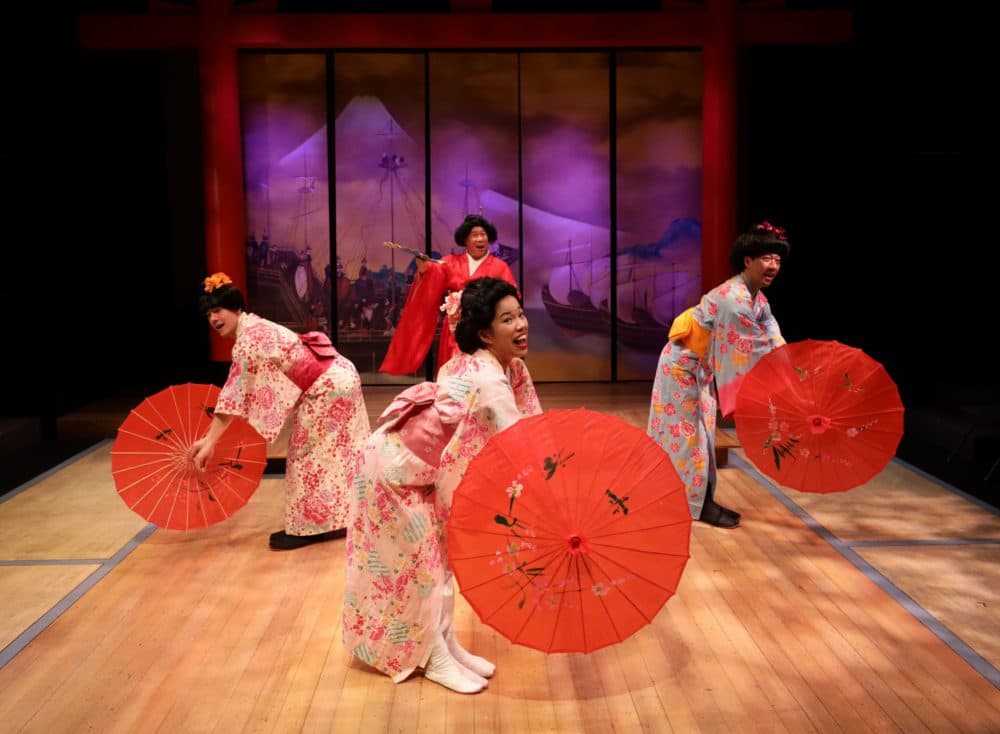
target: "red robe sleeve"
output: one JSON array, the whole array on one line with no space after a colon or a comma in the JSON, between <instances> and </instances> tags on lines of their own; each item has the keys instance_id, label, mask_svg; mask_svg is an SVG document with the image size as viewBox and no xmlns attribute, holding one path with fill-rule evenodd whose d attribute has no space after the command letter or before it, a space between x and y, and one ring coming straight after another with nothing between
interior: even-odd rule
<instances>
[{"instance_id":1,"label":"red robe sleeve","mask_svg":"<svg viewBox=\"0 0 1000 734\"><path fill-rule=\"evenodd\" d=\"M384 373L398 375L410 375L420 368L429 351L439 319L441 302L446 293L463 289L470 280L482 277L495 277L506 281L517 287L512 273L506 262L490 254L470 279L467 256L463 254L444 256L442 265L431 265L414 283L409 292L396 330L379 370ZM442 326L438 352L438 368L458 352L453 335L448 328Z\"/></svg>"},{"instance_id":2,"label":"red robe sleeve","mask_svg":"<svg viewBox=\"0 0 1000 734\"><path fill-rule=\"evenodd\" d=\"M420 368L432 344L440 312L440 305L447 289L447 273L445 267L431 264L415 281L409 291L397 326L384 359L379 368L381 372L397 375L410 375Z\"/></svg>"}]
</instances>

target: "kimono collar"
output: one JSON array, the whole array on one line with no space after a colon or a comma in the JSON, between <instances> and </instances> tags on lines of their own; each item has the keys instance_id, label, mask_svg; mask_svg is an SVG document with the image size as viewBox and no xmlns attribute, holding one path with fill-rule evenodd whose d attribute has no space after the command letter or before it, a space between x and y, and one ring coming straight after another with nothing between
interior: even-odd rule
<instances>
[{"instance_id":1,"label":"kimono collar","mask_svg":"<svg viewBox=\"0 0 1000 734\"><path fill-rule=\"evenodd\" d=\"M759 288L755 293L751 288L749 284L742 273L734 277L746 293L747 297L751 304L756 304L757 300L763 296L762 292Z\"/></svg>"},{"instance_id":2,"label":"kimono collar","mask_svg":"<svg viewBox=\"0 0 1000 734\"><path fill-rule=\"evenodd\" d=\"M466 254L467 263L470 275L474 274L477 270L485 264L486 260L490 257L491 253L487 250L486 254L481 258L477 260L473 258L467 251Z\"/></svg>"},{"instance_id":3,"label":"kimono collar","mask_svg":"<svg viewBox=\"0 0 1000 734\"><path fill-rule=\"evenodd\" d=\"M237 339L241 336L243 332L257 317L253 314L245 310L239 312L235 336Z\"/></svg>"},{"instance_id":4,"label":"kimono collar","mask_svg":"<svg viewBox=\"0 0 1000 734\"><path fill-rule=\"evenodd\" d=\"M510 369L505 369L496 356L486 348L480 348L472 355L480 360L487 362L491 365L494 366L509 379L510 375Z\"/></svg>"}]
</instances>

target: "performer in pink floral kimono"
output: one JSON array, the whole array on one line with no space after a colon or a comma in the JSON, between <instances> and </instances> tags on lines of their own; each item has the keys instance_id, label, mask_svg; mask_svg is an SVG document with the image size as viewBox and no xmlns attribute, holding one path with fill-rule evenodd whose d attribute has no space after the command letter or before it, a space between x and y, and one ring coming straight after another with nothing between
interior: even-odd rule
<instances>
[{"instance_id":1,"label":"performer in pink floral kimono","mask_svg":"<svg viewBox=\"0 0 1000 734\"><path fill-rule=\"evenodd\" d=\"M789 249L784 230L765 221L739 236L732 245L729 258L736 275L704 295L698 305L681 313L674 321L659 359L652 392L647 432L663 446L684 483L693 518L718 527L735 527L739 522L740 514L720 505L713 499L716 475L715 456L716 407L726 417L735 409L735 398L743 378L762 356L785 343L762 289L773 282Z\"/></svg>"},{"instance_id":2,"label":"performer in pink floral kimono","mask_svg":"<svg viewBox=\"0 0 1000 734\"><path fill-rule=\"evenodd\" d=\"M233 416L244 418L268 443L276 440L288 418L292 416L286 467L285 528L270 535L270 548L284 551L344 536L349 513L347 476L371 430L357 370L351 361L340 355L323 332L300 334L246 311L243 296L223 272L206 278L200 305L212 328L222 337L235 339L228 378L219 395L213 419L205 436L193 445L195 464L203 468Z\"/></svg>"},{"instance_id":3,"label":"performer in pink floral kimono","mask_svg":"<svg viewBox=\"0 0 1000 734\"><path fill-rule=\"evenodd\" d=\"M497 231L493 224L480 215L468 215L453 235L457 245L467 248L461 255L446 255L440 263L417 259L417 275L409 291L399 324L380 368L382 372L398 375L408 375L414 373L425 359L433 341L443 296L460 291L474 278L495 277L517 285L508 264L490 253L487 245L497 240ZM438 369L460 351L449 328L442 328L439 341L437 365Z\"/></svg>"},{"instance_id":4,"label":"performer in pink floral kimono","mask_svg":"<svg viewBox=\"0 0 1000 734\"><path fill-rule=\"evenodd\" d=\"M399 394L383 413L381 426L370 436L353 483L356 507L347 542L343 643L359 659L400 682L421 666L425 677L457 692L474 693L481 691L494 671L494 664L465 650L456 639L452 625L453 585L446 555L445 529L453 494L469 464L491 437L522 418L541 412L537 396L525 363L528 326L516 287L498 278L473 279L461 294L459 312L455 293L446 305L451 323L460 312L454 334L461 352L442 367L435 382L420 383Z\"/></svg>"}]
</instances>

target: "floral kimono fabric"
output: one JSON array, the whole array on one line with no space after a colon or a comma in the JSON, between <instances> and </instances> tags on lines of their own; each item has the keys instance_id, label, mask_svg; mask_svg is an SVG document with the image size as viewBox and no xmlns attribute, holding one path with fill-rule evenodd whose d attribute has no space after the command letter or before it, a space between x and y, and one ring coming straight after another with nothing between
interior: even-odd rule
<instances>
[{"instance_id":1,"label":"floral kimono fabric","mask_svg":"<svg viewBox=\"0 0 1000 734\"><path fill-rule=\"evenodd\" d=\"M240 313L229 374L217 400L216 412L242 417L270 443L276 440L287 420L291 417L286 474L285 531L293 535L312 535L343 527L347 522L350 504L346 481L370 429L359 376L352 362L328 345L328 365L304 391L289 375L298 375L303 362L314 359L302 337L289 329L250 313Z\"/></svg>"},{"instance_id":2,"label":"floral kimono fabric","mask_svg":"<svg viewBox=\"0 0 1000 734\"><path fill-rule=\"evenodd\" d=\"M699 517L709 489L716 480L715 451L716 414L720 407L723 415L731 414L735 406L735 397L743 378L761 357L784 342L765 296L760 290L753 297L742 276L735 276L703 296L699 304L682 316L691 322L683 335L668 341L661 352L654 379L647 433L667 451L678 474L684 483L692 516Z\"/></svg>"},{"instance_id":3,"label":"floral kimono fabric","mask_svg":"<svg viewBox=\"0 0 1000 734\"><path fill-rule=\"evenodd\" d=\"M447 567L445 528L452 494L472 459L491 436L527 415L540 412L534 386L520 359L506 371L485 351L472 355L461 353L443 367L436 383L434 404L424 409L437 411L439 422L448 425L443 450L437 438L431 438L433 457L413 441L421 436L441 436L431 431L406 432L385 422L369 438L351 482L356 510L347 537L343 643L355 656L399 682L426 661L434 635L441 627L445 596L450 592L451 574Z\"/></svg>"}]
</instances>

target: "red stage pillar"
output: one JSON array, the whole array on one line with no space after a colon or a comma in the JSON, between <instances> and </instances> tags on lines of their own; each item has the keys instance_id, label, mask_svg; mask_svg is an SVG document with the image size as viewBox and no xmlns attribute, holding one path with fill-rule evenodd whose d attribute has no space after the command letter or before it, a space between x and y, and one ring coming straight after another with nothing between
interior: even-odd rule
<instances>
[{"instance_id":1,"label":"red stage pillar","mask_svg":"<svg viewBox=\"0 0 1000 734\"><path fill-rule=\"evenodd\" d=\"M204 172L207 275L219 271L226 272L246 294L246 276L243 181L237 55L229 34L229 11L232 0L200 0L201 21L199 43L199 61L202 111ZM212 337L212 360L227 361L231 358L231 343Z\"/></svg>"},{"instance_id":2,"label":"red stage pillar","mask_svg":"<svg viewBox=\"0 0 1000 734\"><path fill-rule=\"evenodd\" d=\"M708 33L703 46L703 71L702 252L702 288L705 292L732 275L728 263L728 249L738 233L738 183L737 82L739 43L737 0L705 0L709 18Z\"/></svg>"}]
</instances>

